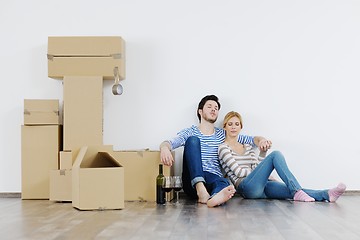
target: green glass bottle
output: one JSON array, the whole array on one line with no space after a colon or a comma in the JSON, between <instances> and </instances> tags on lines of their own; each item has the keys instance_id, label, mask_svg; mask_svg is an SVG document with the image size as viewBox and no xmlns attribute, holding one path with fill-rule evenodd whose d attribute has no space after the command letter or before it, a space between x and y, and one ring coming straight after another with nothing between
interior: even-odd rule
<instances>
[{"instance_id":1,"label":"green glass bottle","mask_svg":"<svg viewBox=\"0 0 360 240\"><path fill-rule=\"evenodd\" d=\"M165 204L165 192L163 188L163 184L165 180L165 178L163 174L163 165L161 164L159 164L159 173L156 179L156 203L159 204Z\"/></svg>"}]
</instances>

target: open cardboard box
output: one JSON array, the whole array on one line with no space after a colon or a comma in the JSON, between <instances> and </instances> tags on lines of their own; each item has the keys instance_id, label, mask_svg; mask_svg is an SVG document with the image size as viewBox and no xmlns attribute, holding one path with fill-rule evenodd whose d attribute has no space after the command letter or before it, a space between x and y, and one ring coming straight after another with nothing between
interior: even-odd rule
<instances>
[{"instance_id":1,"label":"open cardboard box","mask_svg":"<svg viewBox=\"0 0 360 240\"><path fill-rule=\"evenodd\" d=\"M120 209L124 208L124 168L110 154L111 150L109 146L103 146L87 147L85 146L80 149L72 168L72 206L80 210L93 210Z\"/></svg>"}]
</instances>

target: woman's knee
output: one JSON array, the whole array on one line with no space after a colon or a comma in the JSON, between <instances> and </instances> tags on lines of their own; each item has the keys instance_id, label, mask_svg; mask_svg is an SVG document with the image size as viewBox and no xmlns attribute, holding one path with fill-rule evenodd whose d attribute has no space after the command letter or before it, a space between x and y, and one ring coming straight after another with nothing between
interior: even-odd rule
<instances>
[{"instance_id":1,"label":"woman's knee","mask_svg":"<svg viewBox=\"0 0 360 240\"><path fill-rule=\"evenodd\" d=\"M272 157L271 156L273 164L279 164L286 163L285 157L283 155L280 151L273 151L269 156L271 155Z\"/></svg>"},{"instance_id":2,"label":"woman's knee","mask_svg":"<svg viewBox=\"0 0 360 240\"><path fill-rule=\"evenodd\" d=\"M273 156L275 158L280 158L278 157L283 158L284 158L283 154L279 151L277 150L274 151L269 154L269 156Z\"/></svg>"}]
</instances>

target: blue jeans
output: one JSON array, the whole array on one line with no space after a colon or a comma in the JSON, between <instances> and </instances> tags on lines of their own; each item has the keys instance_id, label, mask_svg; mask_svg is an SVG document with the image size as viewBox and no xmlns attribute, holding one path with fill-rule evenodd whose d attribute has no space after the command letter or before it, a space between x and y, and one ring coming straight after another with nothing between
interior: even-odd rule
<instances>
[{"instance_id":1,"label":"blue jeans","mask_svg":"<svg viewBox=\"0 0 360 240\"><path fill-rule=\"evenodd\" d=\"M279 151L274 151L267 156L238 186L237 191L242 197L252 199L264 198L277 199L293 199L294 195L298 190L302 190L312 197L317 201L329 200L328 190L319 190L303 189L298 182L294 176L289 170L284 157ZM269 181L268 179L270 175L274 169L275 169L278 174L283 182Z\"/></svg>"},{"instance_id":2,"label":"blue jeans","mask_svg":"<svg viewBox=\"0 0 360 240\"><path fill-rule=\"evenodd\" d=\"M201 156L201 146L199 138L193 136L188 138L186 142L184 147L183 160L183 171L182 175L183 183L183 189L186 194L190 197L194 199L198 198L196 191L195 186L198 182L203 182L209 194L213 196L224 188L230 185L228 180L215 174L203 170Z\"/></svg>"}]
</instances>

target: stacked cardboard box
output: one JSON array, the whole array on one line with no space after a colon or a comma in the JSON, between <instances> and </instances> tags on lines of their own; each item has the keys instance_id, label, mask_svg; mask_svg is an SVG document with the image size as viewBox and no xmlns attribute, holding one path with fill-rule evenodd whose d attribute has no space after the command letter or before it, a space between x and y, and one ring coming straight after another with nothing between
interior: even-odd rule
<instances>
[{"instance_id":1,"label":"stacked cardboard box","mask_svg":"<svg viewBox=\"0 0 360 240\"><path fill-rule=\"evenodd\" d=\"M58 154L61 149L62 137L59 113L59 101L52 99L48 100L34 99L24 99L24 124L21 128L21 132L22 136L21 140L22 177L22 199L49 199L49 170L58 168Z\"/></svg>"},{"instance_id":2,"label":"stacked cardboard box","mask_svg":"<svg viewBox=\"0 0 360 240\"><path fill-rule=\"evenodd\" d=\"M62 37L48 37L48 76L51 78L62 79L66 76L100 76L106 80L114 80L114 69L116 66L119 70L119 76L122 81L125 77L125 42L121 37L113 36L87 36L79 37L66 36Z\"/></svg>"},{"instance_id":3,"label":"stacked cardboard box","mask_svg":"<svg viewBox=\"0 0 360 240\"><path fill-rule=\"evenodd\" d=\"M59 158L59 168L50 170L50 196L49 200L53 201L70 202L72 201L72 163L73 165L72 156L72 151L60 151Z\"/></svg>"},{"instance_id":4,"label":"stacked cardboard box","mask_svg":"<svg viewBox=\"0 0 360 240\"><path fill-rule=\"evenodd\" d=\"M159 172L160 156L160 151L139 150L137 151L114 151L112 155L125 169L124 176L124 185L125 183L124 191L126 201L156 201L156 189L155 180ZM173 175L173 167L169 167L163 166L163 172L165 176L169 176Z\"/></svg>"},{"instance_id":5,"label":"stacked cardboard box","mask_svg":"<svg viewBox=\"0 0 360 240\"><path fill-rule=\"evenodd\" d=\"M123 179L114 179L115 183L107 186L103 182L104 174L116 178L121 178L123 169L119 167L119 163L115 163L109 153L113 148L103 146L103 79L109 80L114 79L114 68L118 69L120 80L125 78L124 40L120 37L48 37L48 77L63 80L64 92L64 109L63 114L64 128L63 145L64 150L60 155L60 170L53 172L54 200L71 200L74 207L81 209L118 208L123 208L123 192L114 196L111 192L120 192L116 185L123 183ZM108 162L112 162L114 166L103 169L102 165ZM91 181L96 181L91 185L100 184L101 188L90 188ZM86 146L97 146L90 147L85 150L79 151ZM110 199L117 204L108 204ZM86 177L86 174L91 174L91 179ZM103 191L104 187L110 191ZM71 175L71 185L69 180ZM90 166L87 162L91 162Z\"/></svg>"},{"instance_id":6,"label":"stacked cardboard box","mask_svg":"<svg viewBox=\"0 0 360 240\"><path fill-rule=\"evenodd\" d=\"M50 101L42 106L39 102L36 109L32 106L33 102L29 102L24 112L25 123L38 124L30 129L23 126L23 196L27 198L48 198L54 201L71 201L74 207L82 210L99 209L119 209L124 208L124 200L156 201L155 179L158 174L158 166L160 162L160 151L113 151L111 146L103 146L103 80L113 80L116 68L120 80L125 79L125 61L124 42L121 37L48 37L48 77L63 80L64 92L63 115L63 135L61 132L58 107L58 100L55 108L50 106ZM41 190L47 189L47 192L41 195L28 186L40 181L32 175L38 173L34 170L41 171ZM41 141L34 141L42 147L35 148L30 139L36 134ZM173 168L164 167L164 175L172 175ZM34 160L38 154L44 156L39 160ZM49 142L49 137L54 140ZM49 152L48 156L44 152ZM48 164L44 164L46 160Z\"/></svg>"}]
</instances>

